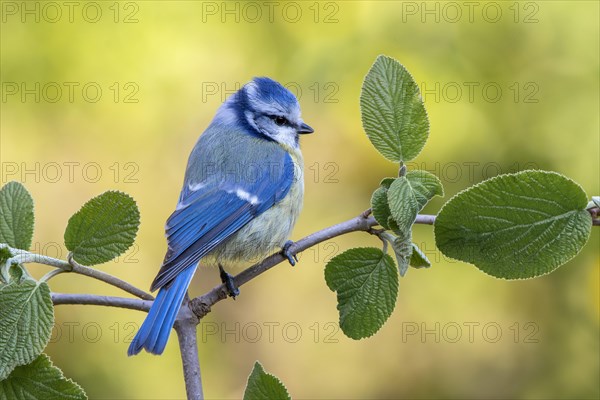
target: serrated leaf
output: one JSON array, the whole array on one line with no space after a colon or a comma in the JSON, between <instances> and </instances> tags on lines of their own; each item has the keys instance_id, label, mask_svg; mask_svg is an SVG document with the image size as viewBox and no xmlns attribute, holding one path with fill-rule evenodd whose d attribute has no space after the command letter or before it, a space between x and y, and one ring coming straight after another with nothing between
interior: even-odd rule
<instances>
[{"instance_id":1,"label":"serrated leaf","mask_svg":"<svg viewBox=\"0 0 600 400\"><path fill-rule=\"evenodd\" d=\"M446 256L474 264L481 270L496 277L510 279L531 278L551 272L575 256L587 241L592 225L591 215L585 210L587 203L586 194L578 184L560 174L543 171L526 171L515 174L501 175L483 182L456 195L443 207L435 221L436 244Z\"/></svg>"},{"instance_id":2,"label":"serrated leaf","mask_svg":"<svg viewBox=\"0 0 600 400\"><path fill-rule=\"evenodd\" d=\"M87 398L82 388L70 379L64 377L61 370L54 366L47 355L41 354L34 361L29 364L15 368L7 379L0 381L0 400L30 399L43 400L82 400Z\"/></svg>"},{"instance_id":3,"label":"serrated leaf","mask_svg":"<svg viewBox=\"0 0 600 400\"><path fill-rule=\"evenodd\" d=\"M427 139L429 131L429 123L427 115L418 86L408 71L398 61L386 56L379 56L369 71L363 83L360 100L362 123L366 133L372 143L381 154L388 159L395 162L408 161L415 158L423 148Z\"/></svg>"},{"instance_id":4,"label":"serrated leaf","mask_svg":"<svg viewBox=\"0 0 600 400\"><path fill-rule=\"evenodd\" d=\"M372 193L371 202L371 207L373 215L375 219L382 227L386 229L390 229L388 224L388 220L391 216L391 212L388 203L387 189L384 187L380 187Z\"/></svg>"},{"instance_id":5,"label":"serrated leaf","mask_svg":"<svg viewBox=\"0 0 600 400\"><path fill-rule=\"evenodd\" d=\"M371 336L379 330L391 315L396 303L398 292L398 272L391 257L380 250L375 248L355 248L346 251L330 260L325 269L325 280L330 289L337 292L338 308L340 319L340 326L345 335L353 339L359 339Z\"/></svg>"},{"instance_id":6,"label":"serrated leaf","mask_svg":"<svg viewBox=\"0 0 600 400\"><path fill-rule=\"evenodd\" d=\"M70 218L64 236L66 248L72 252L75 260L83 265L94 265L109 261L125 252L133 244L139 225L140 217L136 202L124 192L108 191L88 201L81 209Z\"/></svg>"},{"instance_id":7,"label":"serrated leaf","mask_svg":"<svg viewBox=\"0 0 600 400\"><path fill-rule=\"evenodd\" d=\"M388 224L390 229L391 230L397 235L403 237L412 233L410 230L401 229L397 223L393 218L394 217L390 217L388 220Z\"/></svg>"},{"instance_id":8,"label":"serrated leaf","mask_svg":"<svg viewBox=\"0 0 600 400\"><path fill-rule=\"evenodd\" d=\"M416 170L414 171L410 171L406 174L406 178L410 185L414 193L415 198L418 204L418 211L421 211L431 198L437 195L443 197L444 193L442 184L436 176L424 170Z\"/></svg>"},{"instance_id":9,"label":"serrated leaf","mask_svg":"<svg viewBox=\"0 0 600 400\"><path fill-rule=\"evenodd\" d=\"M34 223L34 207L32 197L22 184L13 181L8 183L0 189L0 243L5 243L12 247L27 250L30 248L32 240Z\"/></svg>"},{"instance_id":10,"label":"serrated leaf","mask_svg":"<svg viewBox=\"0 0 600 400\"><path fill-rule=\"evenodd\" d=\"M0 287L0 381L8 376L15 366L31 363L43 350L48 342L54 321L53 306L48 285L44 282L39 283L32 279L26 279L21 282L14 280L7 284Z\"/></svg>"},{"instance_id":11,"label":"serrated leaf","mask_svg":"<svg viewBox=\"0 0 600 400\"><path fill-rule=\"evenodd\" d=\"M412 243L412 251L409 264L415 268L427 268L431 266L431 264L427 257L418 246L414 243Z\"/></svg>"},{"instance_id":12,"label":"serrated leaf","mask_svg":"<svg viewBox=\"0 0 600 400\"><path fill-rule=\"evenodd\" d=\"M261 364L257 360L249 377L243 398L245 400L257 400L280 399L291 399L285 387L279 379L273 375L265 372Z\"/></svg>"},{"instance_id":13,"label":"serrated leaf","mask_svg":"<svg viewBox=\"0 0 600 400\"><path fill-rule=\"evenodd\" d=\"M398 177L392 184L387 192L390 211L393 218L397 224L400 231L405 237L409 232L417 216L419 209L419 204L412 188L406 177Z\"/></svg>"}]
</instances>

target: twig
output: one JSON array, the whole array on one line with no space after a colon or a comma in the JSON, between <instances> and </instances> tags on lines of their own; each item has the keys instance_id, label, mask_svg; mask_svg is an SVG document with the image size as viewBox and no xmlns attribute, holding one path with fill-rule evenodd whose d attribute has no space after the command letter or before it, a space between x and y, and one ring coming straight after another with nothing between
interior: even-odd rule
<instances>
[{"instance_id":1,"label":"twig","mask_svg":"<svg viewBox=\"0 0 600 400\"><path fill-rule=\"evenodd\" d=\"M72 253L69 253L68 258L69 265L72 267L71 273L72 272L91 277L104 282L121 289L135 296L145 300L154 300L154 297L148 293L134 286L129 283L111 275L96 269L81 265L73 259Z\"/></svg>"},{"instance_id":2,"label":"twig","mask_svg":"<svg viewBox=\"0 0 600 400\"><path fill-rule=\"evenodd\" d=\"M416 219L415 224L420 224L433 225L436 219L436 216L434 215L418 215Z\"/></svg>"},{"instance_id":3,"label":"twig","mask_svg":"<svg viewBox=\"0 0 600 400\"><path fill-rule=\"evenodd\" d=\"M150 308L152 302L147 300L134 299L110 296L105 296L86 294L74 294L52 293L51 294L52 301L54 305L72 305L76 304L83 305L94 305L116 307L142 311L147 312Z\"/></svg>"},{"instance_id":4,"label":"twig","mask_svg":"<svg viewBox=\"0 0 600 400\"><path fill-rule=\"evenodd\" d=\"M2 269L2 276L6 279L8 276L8 269L11 264L37 263L51 266L60 269L61 272L57 272L51 271L42 278L44 282L63 272L72 272L83 275L99 280L123 290L135 296L145 300L152 300L155 298L148 293L114 276L99 270L82 265L74 260L72 253L68 254L67 261L29 252L24 250L12 248L5 244L0 244L0 249L6 248L13 256L7 260L3 266L0 266Z\"/></svg>"}]
</instances>

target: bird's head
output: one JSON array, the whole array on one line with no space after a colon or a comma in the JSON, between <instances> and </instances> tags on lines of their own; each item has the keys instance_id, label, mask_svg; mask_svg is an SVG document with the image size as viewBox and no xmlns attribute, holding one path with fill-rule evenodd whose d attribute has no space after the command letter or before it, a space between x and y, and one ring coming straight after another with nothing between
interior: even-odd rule
<instances>
[{"instance_id":1,"label":"bird's head","mask_svg":"<svg viewBox=\"0 0 600 400\"><path fill-rule=\"evenodd\" d=\"M259 77L244 85L241 89L228 99L221 112L225 118L234 116L235 121L245 126L250 133L262 136L286 146L298 148L298 135L312 133L313 129L303 122L298 101L294 95L279 83L267 77Z\"/></svg>"}]
</instances>

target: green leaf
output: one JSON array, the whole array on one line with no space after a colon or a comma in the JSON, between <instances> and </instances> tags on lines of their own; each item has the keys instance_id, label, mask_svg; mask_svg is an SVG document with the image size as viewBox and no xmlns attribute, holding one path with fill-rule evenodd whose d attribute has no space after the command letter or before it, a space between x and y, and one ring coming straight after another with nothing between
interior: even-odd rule
<instances>
[{"instance_id":1,"label":"green leaf","mask_svg":"<svg viewBox=\"0 0 600 400\"><path fill-rule=\"evenodd\" d=\"M431 264L427 257L418 246L414 243L412 243L412 251L410 259L410 266L417 268L427 268L431 266Z\"/></svg>"},{"instance_id":2,"label":"green leaf","mask_svg":"<svg viewBox=\"0 0 600 400\"><path fill-rule=\"evenodd\" d=\"M5 243L12 247L27 250L30 248L32 240L34 223L34 209L33 200L31 196L22 184L13 181L8 183L0 189L0 243Z\"/></svg>"},{"instance_id":3,"label":"green leaf","mask_svg":"<svg viewBox=\"0 0 600 400\"><path fill-rule=\"evenodd\" d=\"M418 204L418 211L421 211L431 198L437 195L443 197L444 193L442 184L436 176L426 171L420 170L413 171L410 171L405 175L414 193L415 198Z\"/></svg>"},{"instance_id":4,"label":"green leaf","mask_svg":"<svg viewBox=\"0 0 600 400\"><path fill-rule=\"evenodd\" d=\"M382 227L386 229L390 229L388 221L391 216L391 212L388 203L387 189L384 187L379 187L373 194L371 200L371 206L373 215L375 219Z\"/></svg>"},{"instance_id":5,"label":"green leaf","mask_svg":"<svg viewBox=\"0 0 600 400\"><path fill-rule=\"evenodd\" d=\"M498 176L474 186L456 195L443 207L435 221L435 233L437 246L447 256L474 264L481 270L496 277L510 279L530 278L549 273L575 256L587 241L592 225L591 215L585 210L587 203L586 194L578 184L560 174L542 171L525 171L519 173Z\"/></svg>"},{"instance_id":6,"label":"green leaf","mask_svg":"<svg viewBox=\"0 0 600 400\"><path fill-rule=\"evenodd\" d=\"M359 339L371 336L379 330L390 316L395 306L398 293L398 273L391 257L380 250L375 248L355 248L346 251L330 260L325 269L325 280L330 289L337 292L338 308L340 316L340 326L345 335L353 339Z\"/></svg>"},{"instance_id":7,"label":"green leaf","mask_svg":"<svg viewBox=\"0 0 600 400\"><path fill-rule=\"evenodd\" d=\"M7 284L0 287L0 381L8 376L15 366L31 363L43 350L48 342L54 321L53 307L48 285L43 282L39 283L32 279L26 279L20 282L14 280Z\"/></svg>"},{"instance_id":8,"label":"green leaf","mask_svg":"<svg viewBox=\"0 0 600 400\"><path fill-rule=\"evenodd\" d=\"M380 182L380 186L386 188L384 189L389 189L389 188L393 182L396 178L387 177L381 180L383 181Z\"/></svg>"},{"instance_id":9,"label":"green leaf","mask_svg":"<svg viewBox=\"0 0 600 400\"><path fill-rule=\"evenodd\" d=\"M66 248L72 252L75 260L86 265L94 265L109 261L123 253L133 244L139 225L140 217L136 202L124 192L108 191L90 200L75 214L69 220L64 236Z\"/></svg>"},{"instance_id":10,"label":"green leaf","mask_svg":"<svg viewBox=\"0 0 600 400\"><path fill-rule=\"evenodd\" d=\"M398 224L393 218L394 217L390 217L388 220L388 224L391 230L397 235L401 237L404 237L411 234L411 230L401 229Z\"/></svg>"},{"instance_id":11,"label":"green leaf","mask_svg":"<svg viewBox=\"0 0 600 400\"><path fill-rule=\"evenodd\" d=\"M427 268L431 266L430 262L426 256L415 243L411 243L411 234L409 230L409 234L404 236L396 236L388 232L384 232L380 234L391 246L394 252L396 259L399 271L401 277L405 276L409 266L416 268Z\"/></svg>"},{"instance_id":12,"label":"green leaf","mask_svg":"<svg viewBox=\"0 0 600 400\"><path fill-rule=\"evenodd\" d=\"M47 355L41 353L32 363L15 368L7 379L0 381L0 400L26 399L47 400L79 400L88 399L82 388L71 380L64 377L61 370L54 366Z\"/></svg>"},{"instance_id":13,"label":"green leaf","mask_svg":"<svg viewBox=\"0 0 600 400\"><path fill-rule=\"evenodd\" d=\"M257 360L249 377L243 398L245 400L254 400L287 399L291 399L285 387L278 378L264 371L262 366Z\"/></svg>"},{"instance_id":14,"label":"green leaf","mask_svg":"<svg viewBox=\"0 0 600 400\"><path fill-rule=\"evenodd\" d=\"M4 264L9 258L12 258L12 255L8 248L0 248L0 265Z\"/></svg>"},{"instance_id":15,"label":"green leaf","mask_svg":"<svg viewBox=\"0 0 600 400\"><path fill-rule=\"evenodd\" d=\"M413 249L411 245L411 238L409 234L408 236L404 237L395 237L393 241L390 242L396 258L400 275L402 278L406 273L409 266L409 262L413 259L411 257Z\"/></svg>"},{"instance_id":16,"label":"green leaf","mask_svg":"<svg viewBox=\"0 0 600 400\"><path fill-rule=\"evenodd\" d=\"M412 188L407 178L405 177L399 177L393 182L388 191L388 203L393 218L398 225L398 227L403 236L407 236L415 220L419 210L419 204Z\"/></svg>"},{"instance_id":17,"label":"green leaf","mask_svg":"<svg viewBox=\"0 0 600 400\"><path fill-rule=\"evenodd\" d=\"M393 162L408 161L415 158L423 148L427 139L429 131L429 123L426 111L417 85L408 71L398 61L386 56L379 56L369 71L364 81L360 98L361 113L363 126L368 137L377 150L385 157Z\"/></svg>"}]
</instances>

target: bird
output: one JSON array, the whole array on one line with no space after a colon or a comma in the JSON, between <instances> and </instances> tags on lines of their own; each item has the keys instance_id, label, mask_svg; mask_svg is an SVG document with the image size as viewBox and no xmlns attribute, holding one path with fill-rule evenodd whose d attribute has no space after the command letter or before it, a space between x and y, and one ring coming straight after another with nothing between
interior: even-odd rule
<instances>
[{"instance_id":1,"label":"bird","mask_svg":"<svg viewBox=\"0 0 600 400\"><path fill-rule=\"evenodd\" d=\"M163 353L179 310L200 260L219 267L221 280L226 286L229 296L235 298L239 293L232 276L225 272L223 264L257 260L279 250L293 267L298 259L289 250L293 242L288 239L302 208L304 194L303 159L299 144L299 135L314 133L313 129L303 121L298 100L294 94L278 82L268 77L255 77L230 96L218 109L213 119L196 143L189 156L182 189L175 210L167 220L165 227L168 248L163 262L151 286L151 291L159 290L149 312L127 350L129 356L138 354L143 349L152 354L159 355Z\"/></svg>"}]
</instances>

